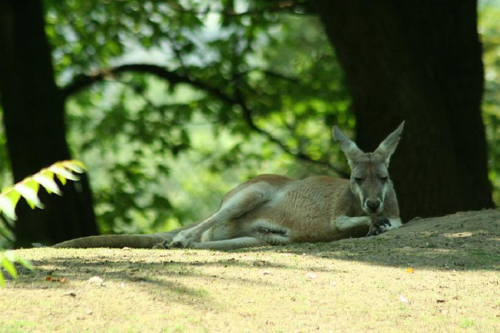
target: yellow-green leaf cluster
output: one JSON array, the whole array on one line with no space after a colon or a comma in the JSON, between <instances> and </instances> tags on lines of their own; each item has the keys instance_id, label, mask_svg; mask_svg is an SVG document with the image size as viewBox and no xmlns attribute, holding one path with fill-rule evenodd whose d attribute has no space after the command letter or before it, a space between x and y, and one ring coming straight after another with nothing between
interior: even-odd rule
<instances>
[{"instance_id":1,"label":"yellow-green leaf cluster","mask_svg":"<svg viewBox=\"0 0 500 333\"><path fill-rule=\"evenodd\" d=\"M44 206L37 195L41 185L48 193L63 194L55 180L55 176L64 186L68 180L75 181L79 180L78 174L85 173L85 168L82 162L75 160L66 160L57 162L33 175L28 177L16 184L3 190L0 194L0 212L14 220L16 219L15 208L21 197L25 199L32 209L39 208L43 209Z\"/></svg>"},{"instance_id":2,"label":"yellow-green leaf cluster","mask_svg":"<svg viewBox=\"0 0 500 333\"><path fill-rule=\"evenodd\" d=\"M18 275L16 268L14 264L16 262L20 264L30 270L34 270L33 266L30 261L24 259L15 255L15 253L11 251L6 251L4 252L0 252L0 287L5 287L5 279L3 273L1 269L4 269L12 278L16 278Z\"/></svg>"},{"instance_id":3,"label":"yellow-green leaf cluster","mask_svg":"<svg viewBox=\"0 0 500 333\"><path fill-rule=\"evenodd\" d=\"M45 208L37 195L41 185L49 193L55 193L62 196L61 191L55 180L55 176L64 186L68 180L75 181L79 180L78 174L84 173L85 169L84 164L76 159L57 162L33 175L26 178L13 186L6 188L0 194L0 212L12 219L16 220L15 208L21 197L25 199L32 209L37 208ZM1 269L5 270L12 278L16 278L18 274L14 263L16 262L31 270L33 267L31 263L19 257L15 256L14 252L7 251L5 252L0 252L0 287L5 287L5 281L3 273Z\"/></svg>"}]
</instances>

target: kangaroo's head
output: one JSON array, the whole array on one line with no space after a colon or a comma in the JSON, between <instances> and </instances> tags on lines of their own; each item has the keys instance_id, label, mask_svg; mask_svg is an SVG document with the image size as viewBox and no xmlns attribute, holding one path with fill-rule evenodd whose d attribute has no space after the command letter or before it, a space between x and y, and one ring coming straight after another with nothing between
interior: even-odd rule
<instances>
[{"instance_id":1,"label":"kangaroo's head","mask_svg":"<svg viewBox=\"0 0 500 333\"><path fill-rule=\"evenodd\" d=\"M350 188L352 192L360 201L362 209L369 215L376 215L383 211L384 205L385 195L392 185L389 177L388 168L391 156L394 152L397 146L404 125L404 121L400 126L383 141L373 153L365 153L357 147L357 145L343 134L335 125L333 129L333 135L336 141L339 141L341 149L345 154L351 169Z\"/></svg>"}]
</instances>

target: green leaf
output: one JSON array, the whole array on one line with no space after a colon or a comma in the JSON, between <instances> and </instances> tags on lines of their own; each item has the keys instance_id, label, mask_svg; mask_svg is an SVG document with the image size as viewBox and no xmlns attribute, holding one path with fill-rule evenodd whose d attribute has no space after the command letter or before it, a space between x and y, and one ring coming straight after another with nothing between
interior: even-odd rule
<instances>
[{"instance_id":1,"label":"green leaf","mask_svg":"<svg viewBox=\"0 0 500 333\"><path fill-rule=\"evenodd\" d=\"M36 207L43 209L44 206L39 199L38 192L41 184L46 189L49 194L54 193L63 195L54 179L55 174L64 185L67 179L74 180L79 180L79 177L70 171L79 173L86 172L83 163L77 160L69 160L67 161L57 162L48 168L42 170L31 177L26 178L12 187L9 187L0 193L0 211L12 220L16 220L15 208L21 196L24 197L32 209Z\"/></svg>"},{"instance_id":2,"label":"green leaf","mask_svg":"<svg viewBox=\"0 0 500 333\"><path fill-rule=\"evenodd\" d=\"M67 181L66 178L58 174L56 174L57 178L59 179L63 186L64 185L65 185Z\"/></svg>"},{"instance_id":3,"label":"green leaf","mask_svg":"<svg viewBox=\"0 0 500 333\"><path fill-rule=\"evenodd\" d=\"M51 166L48 169L56 174L60 181L65 185L66 181L66 179L74 181L78 181L79 177L66 169L60 164L62 163L56 163Z\"/></svg>"},{"instance_id":4,"label":"green leaf","mask_svg":"<svg viewBox=\"0 0 500 333\"><path fill-rule=\"evenodd\" d=\"M3 274L1 270L0 271L0 287L3 287L1 288L5 287L5 282Z\"/></svg>"},{"instance_id":5,"label":"green leaf","mask_svg":"<svg viewBox=\"0 0 500 333\"><path fill-rule=\"evenodd\" d=\"M81 161L75 160L71 160L67 161L64 161L60 163L66 168L76 173L83 173L86 171L86 167L85 166Z\"/></svg>"},{"instance_id":6,"label":"green leaf","mask_svg":"<svg viewBox=\"0 0 500 333\"><path fill-rule=\"evenodd\" d=\"M34 268L33 264L30 261L17 256L14 251L6 251L4 254L4 255L9 261L13 262L17 262L26 268L30 270L33 270Z\"/></svg>"},{"instance_id":7,"label":"green leaf","mask_svg":"<svg viewBox=\"0 0 500 333\"><path fill-rule=\"evenodd\" d=\"M24 181L14 186L14 189L20 193L26 200L32 209L36 207L43 209L44 205L40 201L38 197L38 192L40 185L33 179L27 178L28 181Z\"/></svg>"},{"instance_id":8,"label":"green leaf","mask_svg":"<svg viewBox=\"0 0 500 333\"><path fill-rule=\"evenodd\" d=\"M17 216L15 212L15 208L21 196L21 194L13 189L11 187L10 191L0 194L0 211L1 211L8 217L13 220L17 220Z\"/></svg>"},{"instance_id":9,"label":"green leaf","mask_svg":"<svg viewBox=\"0 0 500 333\"><path fill-rule=\"evenodd\" d=\"M2 268L6 270L8 274L14 278L17 278L18 275L15 266L12 261L5 256L2 257L1 264Z\"/></svg>"},{"instance_id":10,"label":"green leaf","mask_svg":"<svg viewBox=\"0 0 500 333\"><path fill-rule=\"evenodd\" d=\"M57 184L54 180L54 173L48 170L37 174L33 176L33 179L43 186L47 191L49 194L53 192L54 193L59 195L63 195L59 188Z\"/></svg>"},{"instance_id":11,"label":"green leaf","mask_svg":"<svg viewBox=\"0 0 500 333\"><path fill-rule=\"evenodd\" d=\"M22 265L24 267L30 270L34 270L35 268L33 264L30 261L20 257L16 257L15 261Z\"/></svg>"}]
</instances>

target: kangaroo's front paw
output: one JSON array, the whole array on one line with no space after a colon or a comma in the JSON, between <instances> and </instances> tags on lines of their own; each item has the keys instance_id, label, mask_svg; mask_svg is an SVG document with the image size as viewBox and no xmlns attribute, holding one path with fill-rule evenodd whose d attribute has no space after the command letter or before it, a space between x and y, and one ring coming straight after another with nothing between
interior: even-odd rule
<instances>
[{"instance_id":1,"label":"kangaroo's front paw","mask_svg":"<svg viewBox=\"0 0 500 333\"><path fill-rule=\"evenodd\" d=\"M373 236L378 235L390 229L391 225L390 220L384 217L377 217L372 220L372 225L369 230L367 236Z\"/></svg>"},{"instance_id":2,"label":"kangaroo's front paw","mask_svg":"<svg viewBox=\"0 0 500 333\"><path fill-rule=\"evenodd\" d=\"M372 222L373 226L377 228L382 228L389 227L391 226L391 222L387 218L383 217L378 217L372 220Z\"/></svg>"}]
</instances>

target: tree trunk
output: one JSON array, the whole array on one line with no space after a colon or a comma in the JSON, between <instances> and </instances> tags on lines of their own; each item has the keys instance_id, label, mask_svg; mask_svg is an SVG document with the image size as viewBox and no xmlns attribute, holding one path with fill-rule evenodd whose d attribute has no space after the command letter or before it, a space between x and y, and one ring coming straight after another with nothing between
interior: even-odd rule
<instances>
[{"instance_id":1,"label":"tree trunk","mask_svg":"<svg viewBox=\"0 0 500 333\"><path fill-rule=\"evenodd\" d=\"M40 1L30 0L1 0L0 5L0 91L7 142L14 178L16 182L57 161L71 158L65 136L66 130L64 116L64 99L55 83L51 57L51 51L45 34L44 25L43 9ZM79 184L68 184L62 188L64 196L42 194L41 199L47 208L43 210L32 210L22 201L18 207L18 219L15 225L16 246L28 246L33 242L43 242L49 244L77 237L97 234L97 230L92 205L92 200L87 178L83 177Z\"/></svg>"},{"instance_id":2,"label":"tree trunk","mask_svg":"<svg viewBox=\"0 0 500 333\"><path fill-rule=\"evenodd\" d=\"M436 216L460 211L493 207L490 184L487 177L487 154L485 137L480 108L483 89L483 68L481 58L481 47L477 32L476 1L436 1L432 0L406 1L388 0L372 1L350 0L316 0L318 11L344 70L347 83L353 98L353 106L356 117L357 142L361 148L370 151L402 121L407 120L400 145L393 158L390 171L398 193L403 219L407 220L417 216Z\"/></svg>"}]
</instances>

